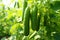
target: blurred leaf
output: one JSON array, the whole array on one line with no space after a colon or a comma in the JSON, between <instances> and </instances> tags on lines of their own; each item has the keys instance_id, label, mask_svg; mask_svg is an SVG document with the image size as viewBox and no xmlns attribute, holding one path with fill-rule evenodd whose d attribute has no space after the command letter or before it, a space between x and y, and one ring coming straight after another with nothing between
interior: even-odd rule
<instances>
[{"instance_id":1,"label":"blurred leaf","mask_svg":"<svg viewBox=\"0 0 60 40\"><path fill-rule=\"evenodd\" d=\"M12 34L16 34L18 29L19 31L18 32L22 30L22 28L20 24L18 23L13 25L12 26L10 30L11 35Z\"/></svg>"},{"instance_id":2,"label":"blurred leaf","mask_svg":"<svg viewBox=\"0 0 60 40\"><path fill-rule=\"evenodd\" d=\"M60 9L60 1L53 1L51 5L51 8L55 10L55 11L59 9Z\"/></svg>"},{"instance_id":3,"label":"blurred leaf","mask_svg":"<svg viewBox=\"0 0 60 40\"><path fill-rule=\"evenodd\" d=\"M18 16L22 17L22 8L18 9L17 8L17 12L16 16L17 16L20 17Z\"/></svg>"},{"instance_id":4,"label":"blurred leaf","mask_svg":"<svg viewBox=\"0 0 60 40\"><path fill-rule=\"evenodd\" d=\"M60 33L56 33L54 36L54 39L56 40L60 40Z\"/></svg>"}]
</instances>

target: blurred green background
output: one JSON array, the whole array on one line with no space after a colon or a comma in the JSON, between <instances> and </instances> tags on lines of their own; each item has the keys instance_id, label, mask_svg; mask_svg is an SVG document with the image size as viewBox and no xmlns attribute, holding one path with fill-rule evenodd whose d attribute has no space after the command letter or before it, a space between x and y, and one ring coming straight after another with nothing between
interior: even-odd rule
<instances>
[{"instance_id":1,"label":"blurred green background","mask_svg":"<svg viewBox=\"0 0 60 40\"><path fill-rule=\"evenodd\" d=\"M23 14L23 1L25 0L0 0L0 39L3 40L7 40L5 39L10 40L60 40L60 0L35 0L37 4L39 5L37 5L38 7L38 11L43 13L42 14L40 25L39 31L33 31L30 27L30 32L28 36L24 36L24 27L22 19L22 14L23 16L22 12ZM48 19L45 18L47 21L47 23L50 25L46 26L44 26L44 15L46 14L48 17ZM28 5L32 8L33 6L33 2L34 0L27 0ZM50 21L52 23L49 24L49 23ZM50 19L49 17L50 15ZM50 14L49 15L49 13L50 13Z\"/></svg>"}]
</instances>

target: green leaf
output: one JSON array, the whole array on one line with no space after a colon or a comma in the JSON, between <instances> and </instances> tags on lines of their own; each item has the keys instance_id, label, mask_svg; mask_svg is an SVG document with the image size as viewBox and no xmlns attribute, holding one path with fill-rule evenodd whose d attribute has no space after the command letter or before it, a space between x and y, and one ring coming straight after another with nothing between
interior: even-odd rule
<instances>
[{"instance_id":1,"label":"green leaf","mask_svg":"<svg viewBox=\"0 0 60 40\"><path fill-rule=\"evenodd\" d=\"M51 8L56 11L56 10L60 9L60 1L53 1L51 4Z\"/></svg>"}]
</instances>

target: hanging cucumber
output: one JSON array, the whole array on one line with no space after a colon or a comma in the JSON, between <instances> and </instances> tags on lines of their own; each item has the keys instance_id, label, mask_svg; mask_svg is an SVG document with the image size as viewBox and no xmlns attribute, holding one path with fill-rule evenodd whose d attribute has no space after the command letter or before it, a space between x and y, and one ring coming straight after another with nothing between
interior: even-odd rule
<instances>
[{"instance_id":1,"label":"hanging cucumber","mask_svg":"<svg viewBox=\"0 0 60 40\"><path fill-rule=\"evenodd\" d=\"M20 8L19 7L19 2L15 2L14 7Z\"/></svg>"},{"instance_id":2,"label":"hanging cucumber","mask_svg":"<svg viewBox=\"0 0 60 40\"><path fill-rule=\"evenodd\" d=\"M27 36L29 35L29 25L30 15L29 17L30 13L30 8L28 6L25 10L24 15L24 35Z\"/></svg>"},{"instance_id":3,"label":"hanging cucumber","mask_svg":"<svg viewBox=\"0 0 60 40\"><path fill-rule=\"evenodd\" d=\"M36 31L38 31L40 26L40 25L41 13L39 13L37 20L37 27Z\"/></svg>"},{"instance_id":4,"label":"hanging cucumber","mask_svg":"<svg viewBox=\"0 0 60 40\"><path fill-rule=\"evenodd\" d=\"M14 7L15 9L16 3L15 1Z\"/></svg>"},{"instance_id":5,"label":"hanging cucumber","mask_svg":"<svg viewBox=\"0 0 60 40\"><path fill-rule=\"evenodd\" d=\"M37 5L34 5L33 10L32 8L31 19L31 26L33 30L37 30L37 12L38 10Z\"/></svg>"},{"instance_id":6,"label":"hanging cucumber","mask_svg":"<svg viewBox=\"0 0 60 40\"><path fill-rule=\"evenodd\" d=\"M19 9L19 2L17 2L17 6Z\"/></svg>"},{"instance_id":7,"label":"hanging cucumber","mask_svg":"<svg viewBox=\"0 0 60 40\"><path fill-rule=\"evenodd\" d=\"M48 16L47 12L44 16L44 26L47 26L48 24Z\"/></svg>"},{"instance_id":8,"label":"hanging cucumber","mask_svg":"<svg viewBox=\"0 0 60 40\"><path fill-rule=\"evenodd\" d=\"M23 5L23 9L22 20L24 19L24 12L27 6L27 0L24 0Z\"/></svg>"}]
</instances>

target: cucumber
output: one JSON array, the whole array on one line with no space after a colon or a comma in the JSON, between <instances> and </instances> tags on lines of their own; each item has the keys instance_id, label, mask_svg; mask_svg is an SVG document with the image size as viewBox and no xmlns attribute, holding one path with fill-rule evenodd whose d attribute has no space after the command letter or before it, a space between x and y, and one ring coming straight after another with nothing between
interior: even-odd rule
<instances>
[{"instance_id":1,"label":"cucumber","mask_svg":"<svg viewBox=\"0 0 60 40\"><path fill-rule=\"evenodd\" d=\"M38 31L40 26L40 24L41 14L39 13L37 21L37 27L36 31Z\"/></svg>"},{"instance_id":2,"label":"cucumber","mask_svg":"<svg viewBox=\"0 0 60 40\"><path fill-rule=\"evenodd\" d=\"M27 0L24 0L23 5L23 9L22 20L23 22L24 16L24 12L27 6Z\"/></svg>"},{"instance_id":3,"label":"cucumber","mask_svg":"<svg viewBox=\"0 0 60 40\"><path fill-rule=\"evenodd\" d=\"M37 14L38 10L37 5L34 5L33 9L32 7L31 19L31 26L32 30L37 30Z\"/></svg>"},{"instance_id":4,"label":"cucumber","mask_svg":"<svg viewBox=\"0 0 60 40\"><path fill-rule=\"evenodd\" d=\"M19 9L19 2L17 2L17 6Z\"/></svg>"},{"instance_id":5,"label":"cucumber","mask_svg":"<svg viewBox=\"0 0 60 40\"><path fill-rule=\"evenodd\" d=\"M19 8L19 2L15 2L14 7L18 6L16 7Z\"/></svg>"},{"instance_id":6,"label":"cucumber","mask_svg":"<svg viewBox=\"0 0 60 40\"><path fill-rule=\"evenodd\" d=\"M48 24L48 16L47 12L44 16L44 26L47 26Z\"/></svg>"},{"instance_id":7,"label":"cucumber","mask_svg":"<svg viewBox=\"0 0 60 40\"><path fill-rule=\"evenodd\" d=\"M24 15L24 35L27 36L29 35L29 26L30 14L30 8L28 6L25 10Z\"/></svg>"}]
</instances>

